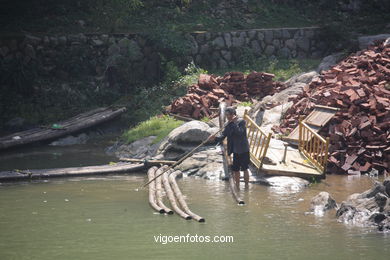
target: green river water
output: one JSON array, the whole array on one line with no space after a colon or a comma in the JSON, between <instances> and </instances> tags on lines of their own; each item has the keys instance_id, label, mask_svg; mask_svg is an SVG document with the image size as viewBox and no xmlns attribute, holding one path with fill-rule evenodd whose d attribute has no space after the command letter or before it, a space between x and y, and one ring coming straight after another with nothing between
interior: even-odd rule
<instances>
[{"instance_id":1,"label":"green river water","mask_svg":"<svg viewBox=\"0 0 390 260\"><path fill-rule=\"evenodd\" d=\"M70 259L272 259L390 259L390 234L380 233L373 229L348 226L335 220L335 211L331 211L320 217L307 213L311 198L323 190L330 192L338 202L355 192L361 192L371 187L371 180L367 177L354 178L350 177L329 175L325 181L300 191L274 187L269 187L253 184L246 190L240 191L248 205L240 206L235 204L230 194L227 182L188 178L178 180L179 185L191 209L206 219L206 223L198 223L192 220L187 221L175 215L162 215L154 213L148 204L148 190L136 190L146 180L143 173L124 176L103 176L45 180L29 182L7 183L0 184L0 259ZM69 148L48 147L41 149L32 149L22 154L4 155L0 158L1 168L53 167L74 166L91 163L106 163L114 159L105 156L102 151L93 146L73 146ZM155 240L155 236L187 236L233 236L233 243L203 243L189 242L164 244ZM96 158L86 162L86 158ZM76 153L84 148L84 152Z\"/></svg>"}]
</instances>

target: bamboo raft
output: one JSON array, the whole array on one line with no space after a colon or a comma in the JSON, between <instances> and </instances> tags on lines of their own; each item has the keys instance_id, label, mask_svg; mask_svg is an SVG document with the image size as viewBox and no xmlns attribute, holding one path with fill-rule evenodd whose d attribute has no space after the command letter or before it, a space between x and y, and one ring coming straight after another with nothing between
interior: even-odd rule
<instances>
[{"instance_id":1,"label":"bamboo raft","mask_svg":"<svg viewBox=\"0 0 390 260\"><path fill-rule=\"evenodd\" d=\"M169 214L173 214L173 211L177 213L181 217L187 220L193 219L199 222L205 222L205 219L194 213L190 210L176 182L176 177L182 172L175 170L171 169L167 170L169 166L165 166L158 168L155 166L148 169L149 191L149 204L153 209L161 214L165 213ZM173 210L167 207L163 202L163 188Z\"/></svg>"},{"instance_id":2,"label":"bamboo raft","mask_svg":"<svg viewBox=\"0 0 390 260\"><path fill-rule=\"evenodd\" d=\"M0 182L5 181L27 180L32 179L43 179L57 177L65 177L86 176L93 175L116 174L120 174L132 172L137 172L141 171L145 169L145 164L142 163L138 164L121 163L117 163L113 165L90 166L80 167L59 168L51 169L44 169L22 170L16 170L4 171L0 172Z\"/></svg>"},{"instance_id":3,"label":"bamboo raft","mask_svg":"<svg viewBox=\"0 0 390 260\"><path fill-rule=\"evenodd\" d=\"M2 137L0 137L0 150L1 150L13 147L20 146L37 142L53 140L67 135L72 134L91 127L113 119L126 111L126 107L118 108L104 107L106 108L100 108L83 113L66 120L57 123L58 128L48 127L40 127L16 133Z\"/></svg>"}]
</instances>

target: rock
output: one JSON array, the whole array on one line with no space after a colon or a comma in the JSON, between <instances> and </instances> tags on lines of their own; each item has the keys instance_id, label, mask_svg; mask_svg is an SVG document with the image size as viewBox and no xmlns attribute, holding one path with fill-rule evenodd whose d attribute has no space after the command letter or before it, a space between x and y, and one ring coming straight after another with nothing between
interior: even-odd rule
<instances>
[{"instance_id":1,"label":"rock","mask_svg":"<svg viewBox=\"0 0 390 260\"><path fill-rule=\"evenodd\" d=\"M161 154L167 159L176 159L181 156L185 153L191 150L196 146L208 138L212 134L218 131L218 128L212 128L207 124L203 122L194 120L186 123L171 131L168 136L164 139L158 149L157 154Z\"/></svg>"},{"instance_id":2,"label":"rock","mask_svg":"<svg viewBox=\"0 0 390 260\"><path fill-rule=\"evenodd\" d=\"M223 38L222 37L218 37L212 41L212 45L217 49L221 49L225 47L225 43Z\"/></svg>"},{"instance_id":3,"label":"rock","mask_svg":"<svg viewBox=\"0 0 390 260\"><path fill-rule=\"evenodd\" d=\"M271 30L265 30L264 33L264 40L266 44L272 44L273 36L273 31Z\"/></svg>"},{"instance_id":4,"label":"rock","mask_svg":"<svg viewBox=\"0 0 390 260\"><path fill-rule=\"evenodd\" d=\"M229 49L232 45L231 34L229 33L224 33L224 37L227 49L228 47Z\"/></svg>"},{"instance_id":5,"label":"rock","mask_svg":"<svg viewBox=\"0 0 390 260\"><path fill-rule=\"evenodd\" d=\"M298 192L303 189L309 185L308 181L301 178L296 177L278 176L274 176L276 177L272 177L266 178L266 179L270 186L271 190L277 191L279 193L285 193Z\"/></svg>"},{"instance_id":6,"label":"rock","mask_svg":"<svg viewBox=\"0 0 390 260\"><path fill-rule=\"evenodd\" d=\"M58 37L58 43L61 45L66 45L67 43L67 38L65 36L62 36Z\"/></svg>"},{"instance_id":7,"label":"rock","mask_svg":"<svg viewBox=\"0 0 390 260\"><path fill-rule=\"evenodd\" d=\"M9 52L9 48L6 46L4 46L0 48L0 54L1 56L6 57Z\"/></svg>"},{"instance_id":8,"label":"rock","mask_svg":"<svg viewBox=\"0 0 390 260\"><path fill-rule=\"evenodd\" d=\"M25 38L26 43L30 44L34 46L35 46L41 43L42 39L38 37L30 35L26 35Z\"/></svg>"},{"instance_id":9,"label":"rock","mask_svg":"<svg viewBox=\"0 0 390 260\"><path fill-rule=\"evenodd\" d=\"M265 110L261 109L258 109L254 112L253 112L251 117L255 119L255 122L259 125L261 125L261 129L265 132L267 133L272 132L272 127L275 125L279 125L281 121L282 117L282 116L293 104L293 102L287 102L287 103L276 106L270 109Z\"/></svg>"},{"instance_id":10,"label":"rock","mask_svg":"<svg viewBox=\"0 0 390 260\"><path fill-rule=\"evenodd\" d=\"M31 58L31 59L35 59L36 58L36 54L35 50L33 46L29 44L27 44L25 48L25 55Z\"/></svg>"},{"instance_id":11,"label":"rock","mask_svg":"<svg viewBox=\"0 0 390 260\"><path fill-rule=\"evenodd\" d=\"M159 145L159 143L153 144L154 139L155 140L156 136L149 136L133 142L129 144L121 144L119 143L106 149L106 153L111 154L115 154L116 157L121 158L121 157L134 158L141 159L150 158L154 156Z\"/></svg>"},{"instance_id":12,"label":"rock","mask_svg":"<svg viewBox=\"0 0 390 260\"><path fill-rule=\"evenodd\" d=\"M264 53L268 56L270 56L274 54L275 48L274 46L270 45L269 45L265 48Z\"/></svg>"},{"instance_id":13,"label":"rock","mask_svg":"<svg viewBox=\"0 0 390 260\"><path fill-rule=\"evenodd\" d=\"M385 185L385 190L386 194L390 197L390 179L386 179L383 183L384 187Z\"/></svg>"},{"instance_id":14,"label":"rock","mask_svg":"<svg viewBox=\"0 0 390 260\"><path fill-rule=\"evenodd\" d=\"M296 43L299 48L305 52L308 52L310 49L310 43L309 39L308 39L304 37L300 37L296 39Z\"/></svg>"},{"instance_id":15,"label":"rock","mask_svg":"<svg viewBox=\"0 0 390 260\"><path fill-rule=\"evenodd\" d=\"M297 48L297 44L294 39L290 39L286 41L286 47L290 49L291 50L295 50Z\"/></svg>"},{"instance_id":16,"label":"rock","mask_svg":"<svg viewBox=\"0 0 390 260\"><path fill-rule=\"evenodd\" d=\"M244 38L243 34L239 34L241 35L238 37L233 37L232 42L232 46L235 47L243 47L245 43L245 36Z\"/></svg>"},{"instance_id":17,"label":"rock","mask_svg":"<svg viewBox=\"0 0 390 260\"><path fill-rule=\"evenodd\" d=\"M116 44L112 44L108 49L108 54L109 56L118 55L120 52L120 47Z\"/></svg>"},{"instance_id":18,"label":"rock","mask_svg":"<svg viewBox=\"0 0 390 260\"><path fill-rule=\"evenodd\" d=\"M286 85L290 86L290 87L296 83L301 83L308 84L316 77L320 75L315 71L309 71L311 72L307 72L295 75L285 82Z\"/></svg>"},{"instance_id":19,"label":"rock","mask_svg":"<svg viewBox=\"0 0 390 260\"><path fill-rule=\"evenodd\" d=\"M190 157L185 160L175 168L181 170L184 176L191 176L200 177L206 179L223 179L224 177L223 161L222 152L220 147L210 146L206 146L199 151L195 153Z\"/></svg>"},{"instance_id":20,"label":"rock","mask_svg":"<svg viewBox=\"0 0 390 260\"><path fill-rule=\"evenodd\" d=\"M232 57L232 55L230 51L228 51L222 50L221 53L222 57L227 61L230 61Z\"/></svg>"},{"instance_id":21,"label":"rock","mask_svg":"<svg viewBox=\"0 0 390 260\"><path fill-rule=\"evenodd\" d=\"M384 40L390 37L390 34L380 34L378 35L364 36L358 37L359 48L361 49L365 49L370 45L374 43L375 41L380 40Z\"/></svg>"},{"instance_id":22,"label":"rock","mask_svg":"<svg viewBox=\"0 0 390 260\"><path fill-rule=\"evenodd\" d=\"M97 39L93 39L92 41L92 45L96 47L99 47L104 45L104 42L101 40Z\"/></svg>"},{"instance_id":23,"label":"rock","mask_svg":"<svg viewBox=\"0 0 390 260\"><path fill-rule=\"evenodd\" d=\"M310 206L310 210L314 212L315 216L316 215L322 216L323 215L325 211L332 209L337 208L337 204L335 200L332 198L328 192L320 192L319 194L312 198Z\"/></svg>"},{"instance_id":24,"label":"rock","mask_svg":"<svg viewBox=\"0 0 390 260\"><path fill-rule=\"evenodd\" d=\"M337 209L336 216L339 221L349 224L366 227L372 226L377 227L379 231L383 231L390 230L390 200L386 190L388 184L388 180L386 180L382 183L378 182L375 183L374 187L360 194L353 194L349 196L347 200L343 202L338 210Z\"/></svg>"},{"instance_id":25,"label":"rock","mask_svg":"<svg viewBox=\"0 0 390 260\"><path fill-rule=\"evenodd\" d=\"M284 48L280 49L278 55L284 58L289 58L291 55L290 50L286 47L282 47Z\"/></svg>"},{"instance_id":26,"label":"rock","mask_svg":"<svg viewBox=\"0 0 390 260\"><path fill-rule=\"evenodd\" d=\"M261 53L261 48L258 42L258 41L255 40L251 42L251 48L255 54L260 55Z\"/></svg>"},{"instance_id":27,"label":"rock","mask_svg":"<svg viewBox=\"0 0 390 260\"><path fill-rule=\"evenodd\" d=\"M341 61L344 55L343 53L337 53L330 55L323 58L317 69L317 72L321 73L322 71L327 70L328 70L335 65L340 61Z\"/></svg>"},{"instance_id":28,"label":"rock","mask_svg":"<svg viewBox=\"0 0 390 260\"><path fill-rule=\"evenodd\" d=\"M80 144L85 144L88 140L89 138L87 134L83 133L81 135L75 136L70 135L52 142L48 145L55 146L64 146Z\"/></svg>"}]
</instances>

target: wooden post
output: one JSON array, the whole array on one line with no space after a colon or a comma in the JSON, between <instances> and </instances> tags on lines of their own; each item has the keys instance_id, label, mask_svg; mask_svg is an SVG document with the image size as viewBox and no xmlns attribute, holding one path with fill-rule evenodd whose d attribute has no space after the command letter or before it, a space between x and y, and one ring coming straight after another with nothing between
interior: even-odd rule
<instances>
[{"instance_id":1,"label":"wooden post","mask_svg":"<svg viewBox=\"0 0 390 260\"><path fill-rule=\"evenodd\" d=\"M327 137L326 140L325 156L324 163L324 169L323 174L325 174L327 167L328 154L329 146L329 137Z\"/></svg>"},{"instance_id":2,"label":"wooden post","mask_svg":"<svg viewBox=\"0 0 390 260\"><path fill-rule=\"evenodd\" d=\"M272 133L269 133L267 139L267 141L266 141L263 153L260 164L259 169L262 168L264 158L266 155L270 142L270 141L272 137Z\"/></svg>"}]
</instances>

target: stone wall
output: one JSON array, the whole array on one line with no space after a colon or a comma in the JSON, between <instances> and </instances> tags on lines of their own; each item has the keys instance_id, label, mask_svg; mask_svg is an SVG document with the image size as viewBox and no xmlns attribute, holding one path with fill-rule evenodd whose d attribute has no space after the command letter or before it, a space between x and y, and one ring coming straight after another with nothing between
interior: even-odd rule
<instances>
[{"instance_id":1,"label":"stone wall","mask_svg":"<svg viewBox=\"0 0 390 260\"><path fill-rule=\"evenodd\" d=\"M129 67L129 73L133 74L135 78L139 76L158 79L160 72L160 58L156 49L146 36L139 34L76 34L78 35L55 36L44 36L28 35L0 37L0 64L5 64L16 62L24 65L24 70L33 67L39 74L48 75L54 75L64 79L71 77L78 73L88 74L97 77L106 76L109 81L115 80L116 74L115 68L122 67ZM265 57L279 56L287 58L322 57L328 48L320 36L320 28L304 28L263 29L229 32L218 32L214 33L208 32L186 34L191 46L186 60L194 60L195 64L210 68L225 68L239 63L244 54L256 57L267 56Z\"/></svg>"},{"instance_id":2,"label":"stone wall","mask_svg":"<svg viewBox=\"0 0 390 260\"><path fill-rule=\"evenodd\" d=\"M327 51L328 47L321 37L320 29L316 27L310 27L306 28L261 29L231 32L203 33L194 33L189 37L192 43L191 52L193 58L196 64L210 66L213 68L225 68L238 63L242 58L244 52L255 57L259 57L263 56L268 57L299 58L318 58L324 56Z\"/></svg>"}]
</instances>

